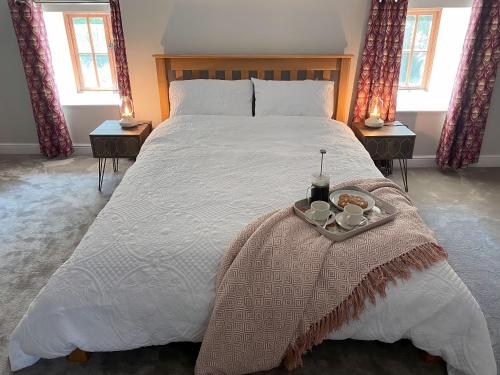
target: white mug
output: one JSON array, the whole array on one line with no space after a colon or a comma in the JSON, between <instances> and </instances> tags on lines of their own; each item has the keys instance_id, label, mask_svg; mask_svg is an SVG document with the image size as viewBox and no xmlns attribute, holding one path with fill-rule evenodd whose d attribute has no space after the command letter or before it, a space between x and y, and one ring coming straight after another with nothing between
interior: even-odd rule
<instances>
[{"instance_id":1,"label":"white mug","mask_svg":"<svg viewBox=\"0 0 500 375\"><path fill-rule=\"evenodd\" d=\"M311 209L312 215L311 215L314 220L322 221L327 220L330 215L330 207L329 203L322 201L318 201L311 202Z\"/></svg>"},{"instance_id":2,"label":"white mug","mask_svg":"<svg viewBox=\"0 0 500 375\"><path fill-rule=\"evenodd\" d=\"M350 226L356 226L360 224L367 219L363 216L363 209L360 207L356 205L352 204L349 204L344 207L344 215L343 213L345 223Z\"/></svg>"}]
</instances>

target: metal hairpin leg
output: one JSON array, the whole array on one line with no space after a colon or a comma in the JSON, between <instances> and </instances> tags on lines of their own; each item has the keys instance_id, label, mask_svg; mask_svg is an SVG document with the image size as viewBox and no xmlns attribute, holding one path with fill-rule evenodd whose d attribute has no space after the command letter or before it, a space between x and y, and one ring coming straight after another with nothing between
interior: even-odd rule
<instances>
[{"instance_id":1,"label":"metal hairpin leg","mask_svg":"<svg viewBox=\"0 0 500 375\"><path fill-rule=\"evenodd\" d=\"M398 159L402 175L403 183L405 188L405 192L408 192L408 176L407 159Z\"/></svg>"},{"instance_id":2,"label":"metal hairpin leg","mask_svg":"<svg viewBox=\"0 0 500 375\"><path fill-rule=\"evenodd\" d=\"M118 171L118 160L120 159L116 158L111 159L113 160L113 169L114 173L117 173Z\"/></svg>"},{"instance_id":3,"label":"metal hairpin leg","mask_svg":"<svg viewBox=\"0 0 500 375\"><path fill-rule=\"evenodd\" d=\"M98 159L99 169L99 178L98 187L99 191L101 191L104 175L106 163L106 158L100 158Z\"/></svg>"}]
</instances>

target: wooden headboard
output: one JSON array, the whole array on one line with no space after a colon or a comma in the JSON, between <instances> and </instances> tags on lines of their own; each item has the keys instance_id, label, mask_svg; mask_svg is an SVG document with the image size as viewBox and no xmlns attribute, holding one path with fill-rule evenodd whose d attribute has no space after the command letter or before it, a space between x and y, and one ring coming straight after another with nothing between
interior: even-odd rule
<instances>
[{"instance_id":1,"label":"wooden headboard","mask_svg":"<svg viewBox=\"0 0 500 375\"><path fill-rule=\"evenodd\" d=\"M229 80L248 79L252 77L271 80L301 80L305 79L330 80L335 81L334 119L347 123L348 111L348 88L349 72L352 55L202 55L154 55L156 62L157 75L162 117L162 120L168 119L170 113L169 96L169 82L174 80L193 79L222 79Z\"/></svg>"}]
</instances>

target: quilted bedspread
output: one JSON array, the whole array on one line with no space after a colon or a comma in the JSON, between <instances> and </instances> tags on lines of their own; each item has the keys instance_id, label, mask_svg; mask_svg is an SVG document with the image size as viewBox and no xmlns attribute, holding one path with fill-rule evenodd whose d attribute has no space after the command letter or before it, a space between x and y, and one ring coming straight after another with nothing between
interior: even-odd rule
<instances>
[{"instance_id":1,"label":"quilted bedspread","mask_svg":"<svg viewBox=\"0 0 500 375\"><path fill-rule=\"evenodd\" d=\"M327 149L325 169L334 184L357 178L381 177L369 156L346 125L331 120L307 117L273 117L255 118L220 116L180 116L170 120L155 130L146 142L135 164L129 169L107 205L100 213L68 261L60 267L35 299L11 336L10 359L12 369L16 370L33 364L40 358L53 358L67 355L77 347L90 352L123 350L178 341L201 341L207 326L215 293L215 281L218 264L226 248L243 226L259 216L304 197L313 172L319 168L319 148ZM386 290L387 297L374 305L369 304L360 317L328 337L332 339L350 338L391 342L410 337L416 346L446 359L450 372L473 374L497 374L485 319L477 303L447 262L443 261Z\"/></svg>"}]
</instances>

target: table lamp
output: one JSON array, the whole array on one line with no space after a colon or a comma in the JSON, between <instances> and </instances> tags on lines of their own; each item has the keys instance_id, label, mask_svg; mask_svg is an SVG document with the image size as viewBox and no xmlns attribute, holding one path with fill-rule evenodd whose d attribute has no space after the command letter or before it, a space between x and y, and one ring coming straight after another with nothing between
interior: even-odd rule
<instances>
[{"instance_id":1,"label":"table lamp","mask_svg":"<svg viewBox=\"0 0 500 375\"><path fill-rule=\"evenodd\" d=\"M369 116L370 117L365 120L365 125L369 127L376 128L382 127L384 125L384 121L381 119L381 115L380 111L383 105L383 103L379 96L374 96L371 101L369 107Z\"/></svg>"},{"instance_id":2,"label":"table lamp","mask_svg":"<svg viewBox=\"0 0 500 375\"><path fill-rule=\"evenodd\" d=\"M133 103L130 97L128 96L123 96L122 98L121 96L120 113L121 115L120 124L123 128L127 128L136 126L140 123L134 119L134 112Z\"/></svg>"}]
</instances>

